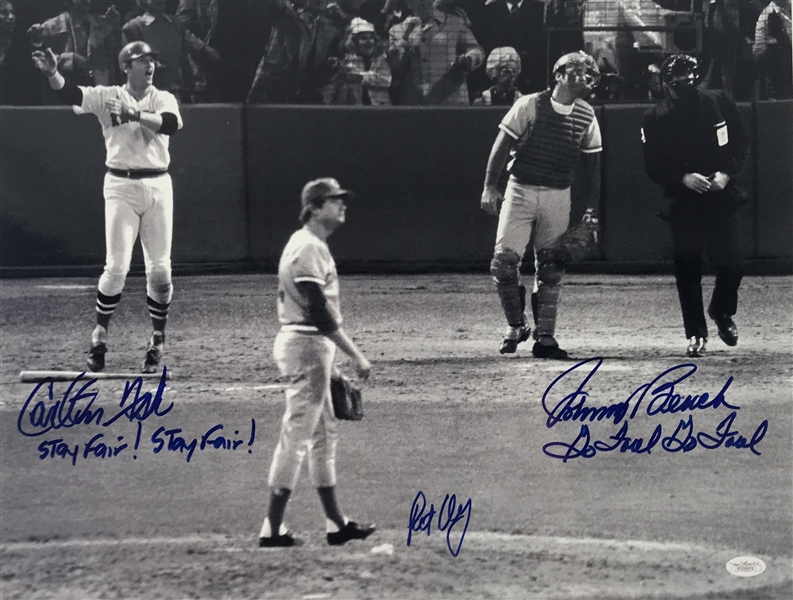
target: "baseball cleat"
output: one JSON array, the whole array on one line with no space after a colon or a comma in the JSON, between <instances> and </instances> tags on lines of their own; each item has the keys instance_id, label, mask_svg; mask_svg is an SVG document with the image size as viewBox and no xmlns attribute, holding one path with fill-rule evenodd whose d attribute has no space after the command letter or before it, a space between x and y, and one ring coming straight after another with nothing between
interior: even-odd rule
<instances>
[{"instance_id":1,"label":"baseball cleat","mask_svg":"<svg viewBox=\"0 0 793 600\"><path fill-rule=\"evenodd\" d=\"M708 308L708 314L717 326L719 338L728 346L736 346L738 342L738 329L730 315L719 315L714 312L712 308Z\"/></svg>"},{"instance_id":2,"label":"baseball cleat","mask_svg":"<svg viewBox=\"0 0 793 600\"><path fill-rule=\"evenodd\" d=\"M360 525L353 521L349 521L344 527L337 532L327 533L327 540L329 545L342 545L349 541L358 539L362 540L365 539L375 531L376 527L374 524L366 525Z\"/></svg>"},{"instance_id":3,"label":"baseball cleat","mask_svg":"<svg viewBox=\"0 0 793 600\"><path fill-rule=\"evenodd\" d=\"M563 360L569 359L569 356L567 352L559 347L557 342L551 337L552 343L550 344L544 344L539 341L535 342L532 349L532 355L536 358Z\"/></svg>"},{"instance_id":4,"label":"baseball cleat","mask_svg":"<svg viewBox=\"0 0 793 600\"><path fill-rule=\"evenodd\" d=\"M260 537L258 541L259 547L264 547L268 548L277 547L286 547L301 546L303 542L295 538L288 532L281 535L270 537Z\"/></svg>"},{"instance_id":5,"label":"baseball cleat","mask_svg":"<svg viewBox=\"0 0 793 600\"><path fill-rule=\"evenodd\" d=\"M91 346L87 360L87 365L90 371L95 372L100 372L104 370L105 366L105 356L107 349L106 344L102 342Z\"/></svg>"},{"instance_id":6,"label":"baseball cleat","mask_svg":"<svg viewBox=\"0 0 793 600\"><path fill-rule=\"evenodd\" d=\"M147 345L145 358L141 369L142 373L150 374L155 373L159 370L159 364L163 354L163 349L165 338L164 332L154 331L152 335L151 339Z\"/></svg>"},{"instance_id":7,"label":"baseball cleat","mask_svg":"<svg viewBox=\"0 0 793 600\"><path fill-rule=\"evenodd\" d=\"M499 348L499 353L502 354L515 353L517 348L518 344L528 340L531 332L529 327L525 324L519 327L514 327L508 326L506 335Z\"/></svg>"},{"instance_id":8,"label":"baseball cleat","mask_svg":"<svg viewBox=\"0 0 793 600\"><path fill-rule=\"evenodd\" d=\"M707 338L701 337L693 336L689 339L689 343L686 352L687 357L691 357L691 358L704 356L706 349Z\"/></svg>"}]
</instances>

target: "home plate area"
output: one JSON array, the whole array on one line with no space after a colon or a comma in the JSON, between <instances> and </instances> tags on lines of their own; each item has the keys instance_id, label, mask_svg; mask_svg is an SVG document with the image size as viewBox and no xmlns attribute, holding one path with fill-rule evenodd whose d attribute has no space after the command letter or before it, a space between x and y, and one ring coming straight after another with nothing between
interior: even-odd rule
<instances>
[{"instance_id":1,"label":"home plate area","mask_svg":"<svg viewBox=\"0 0 793 600\"><path fill-rule=\"evenodd\" d=\"M27 584L37 580L38 597L106 597L114 593L161 598L206 597L243 598L426 598L457 597L553 599L572 598L750 598L785 597L781 595L763 596L764 590L779 590L790 585L790 557L757 556L766 567L759 577L737 577L729 573L725 565L740 554L735 550L684 543L529 535L468 531L461 542L457 531L448 539L443 531L413 533L410 547L406 545L406 530L384 529L364 542L353 542L341 547L328 547L321 532L299 534L304 545L288 549L260 549L254 537L209 534L169 537L36 541L2 544L4 598L23 598L22 578L11 575L30 568ZM448 548L460 549L456 558ZM47 579L60 585L47 585Z\"/></svg>"}]
</instances>

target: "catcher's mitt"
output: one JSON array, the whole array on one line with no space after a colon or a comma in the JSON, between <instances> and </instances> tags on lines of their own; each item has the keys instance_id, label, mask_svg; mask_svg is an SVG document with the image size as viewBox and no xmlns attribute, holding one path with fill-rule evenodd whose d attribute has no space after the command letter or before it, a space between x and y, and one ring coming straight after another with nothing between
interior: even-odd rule
<instances>
[{"instance_id":1,"label":"catcher's mitt","mask_svg":"<svg viewBox=\"0 0 793 600\"><path fill-rule=\"evenodd\" d=\"M331 396L334 413L337 419L357 421L363 419L362 393L346 376L339 374L331 377Z\"/></svg>"},{"instance_id":2,"label":"catcher's mitt","mask_svg":"<svg viewBox=\"0 0 793 600\"><path fill-rule=\"evenodd\" d=\"M566 254L566 260L576 262L589 258L594 255L597 249L598 237L598 219L593 209L588 209L585 213L580 223L566 231L563 235L561 240L561 244Z\"/></svg>"}]
</instances>

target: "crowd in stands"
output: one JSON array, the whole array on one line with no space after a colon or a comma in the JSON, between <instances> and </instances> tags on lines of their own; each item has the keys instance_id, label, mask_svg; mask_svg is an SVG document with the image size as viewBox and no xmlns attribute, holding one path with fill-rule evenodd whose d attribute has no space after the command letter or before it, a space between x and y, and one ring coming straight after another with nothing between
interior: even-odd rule
<instances>
[{"instance_id":1,"label":"crowd in stands","mask_svg":"<svg viewBox=\"0 0 793 600\"><path fill-rule=\"evenodd\" d=\"M658 11L689 13L701 22L701 44L692 50L704 66L704 86L727 89L737 100L793 98L793 68L791 64L791 0L422 0L0 0L0 103L4 105L57 104L40 74L34 68L29 54L36 48L48 45L59 56L59 69L66 79L80 85L104 85L124 82L117 60L119 49L130 41L143 40L159 53L154 85L174 93L182 103L245 102L267 104L384 105L510 105L522 95L547 88L550 77L549 68L559 55L582 49L594 55L604 75L592 101L653 100L662 97L657 68L670 49L658 47L655 52L638 51L640 45L624 27L614 27L614 36L590 33L604 11L641 14L649 6Z\"/></svg>"}]
</instances>

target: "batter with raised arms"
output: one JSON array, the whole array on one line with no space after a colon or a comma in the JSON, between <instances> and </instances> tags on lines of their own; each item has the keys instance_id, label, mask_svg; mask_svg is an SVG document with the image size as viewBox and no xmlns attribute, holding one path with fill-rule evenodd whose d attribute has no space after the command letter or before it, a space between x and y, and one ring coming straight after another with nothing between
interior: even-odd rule
<instances>
[{"instance_id":1,"label":"batter with raised arms","mask_svg":"<svg viewBox=\"0 0 793 600\"><path fill-rule=\"evenodd\" d=\"M157 373L163 353L167 317L172 296L171 257L173 218L173 190L168 168L170 163L169 140L183 125L176 99L171 93L159 90L152 85L157 56L145 42L131 42L119 52L119 65L128 78L124 86L78 86L67 83L57 69L57 56L49 49L32 53L34 64L45 75L63 103L74 106L77 113L93 113L100 122L105 141L107 173L104 180L106 257L104 271L99 280L96 302L96 325L93 331L87 364L91 371L98 372L105 368L109 322L120 301L130 264L135 241L139 235L144 255L147 281L147 301L153 329L142 366L142 373Z\"/></svg>"}]
</instances>

